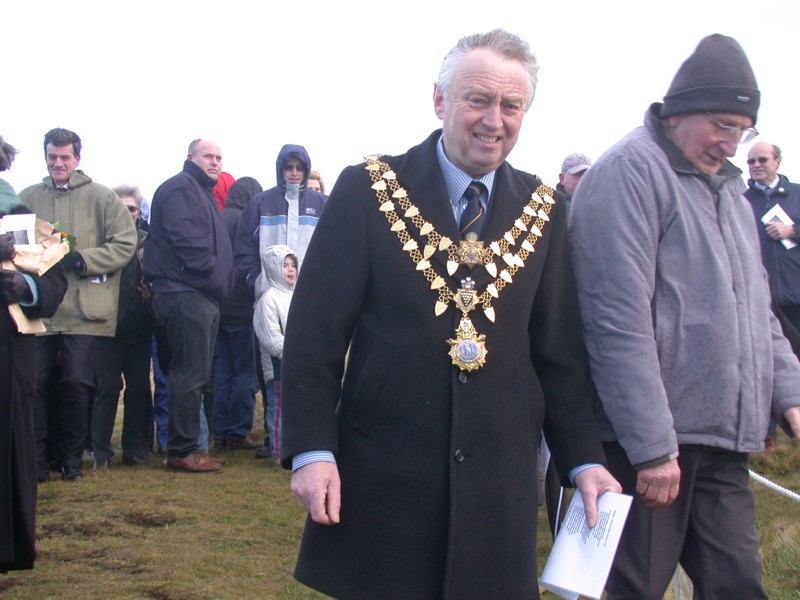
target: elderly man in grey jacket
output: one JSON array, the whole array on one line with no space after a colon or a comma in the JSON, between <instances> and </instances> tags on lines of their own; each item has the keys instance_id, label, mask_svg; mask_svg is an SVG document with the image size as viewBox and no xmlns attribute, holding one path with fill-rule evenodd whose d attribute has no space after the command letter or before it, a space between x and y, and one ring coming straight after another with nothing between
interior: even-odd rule
<instances>
[{"instance_id":1,"label":"elderly man in grey jacket","mask_svg":"<svg viewBox=\"0 0 800 600\"><path fill-rule=\"evenodd\" d=\"M761 451L771 414L800 439L800 366L770 309L770 299L752 216L740 170L728 161L740 144L754 137L760 96L752 69L740 45L729 37L714 35L704 38L676 75L663 102L652 104L643 124L604 154L586 174L573 199L571 235L586 340L592 363L592 374L602 401L602 423L610 469L627 491L636 497L607 587L608 598L661 598L678 561L690 576L698 598L767 598L762 586L753 497L748 487L748 453Z\"/></svg>"}]
</instances>

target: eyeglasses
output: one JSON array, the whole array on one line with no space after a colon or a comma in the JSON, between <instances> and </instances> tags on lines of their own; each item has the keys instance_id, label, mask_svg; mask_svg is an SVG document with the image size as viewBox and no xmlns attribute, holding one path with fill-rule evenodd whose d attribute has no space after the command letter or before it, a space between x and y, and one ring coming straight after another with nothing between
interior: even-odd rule
<instances>
[{"instance_id":1,"label":"eyeglasses","mask_svg":"<svg viewBox=\"0 0 800 600\"><path fill-rule=\"evenodd\" d=\"M756 137L759 133L755 127L743 128L723 124L718 121L715 116L710 113L705 113L711 123L716 126L717 130L719 136L733 142L740 144L747 143Z\"/></svg>"},{"instance_id":2,"label":"eyeglasses","mask_svg":"<svg viewBox=\"0 0 800 600\"><path fill-rule=\"evenodd\" d=\"M286 164L283 168L284 171L290 171L305 172L305 168L301 165L295 164Z\"/></svg>"},{"instance_id":3,"label":"eyeglasses","mask_svg":"<svg viewBox=\"0 0 800 600\"><path fill-rule=\"evenodd\" d=\"M750 158L746 161L748 165L753 165L757 162L763 165L767 163L770 159L771 158L766 157L759 157L757 158Z\"/></svg>"}]
</instances>

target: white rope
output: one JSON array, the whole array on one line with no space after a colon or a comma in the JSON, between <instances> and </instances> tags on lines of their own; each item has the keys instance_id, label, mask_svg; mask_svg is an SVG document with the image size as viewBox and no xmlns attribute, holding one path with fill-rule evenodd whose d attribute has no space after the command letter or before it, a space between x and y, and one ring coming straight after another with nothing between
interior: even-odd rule
<instances>
[{"instance_id":1,"label":"white rope","mask_svg":"<svg viewBox=\"0 0 800 600\"><path fill-rule=\"evenodd\" d=\"M788 498L792 499L796 502L800 502L800 495L777 484L756 473L750 469L749 471L750 477L770 489L781 494Z\"/></svg>"}]
</instances>

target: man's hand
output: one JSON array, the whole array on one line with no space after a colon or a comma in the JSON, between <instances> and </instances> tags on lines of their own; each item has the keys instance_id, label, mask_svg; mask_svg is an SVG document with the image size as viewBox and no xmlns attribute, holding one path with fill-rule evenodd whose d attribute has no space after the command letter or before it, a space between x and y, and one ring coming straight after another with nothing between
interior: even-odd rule
<instances>
[{"instance_id":1,"label":"man's hand","mask_svg":"<svg viewBox=\"0 0 800 600\"><path fill-rule=\"evenodd\" d=\"M775 221L773 221L766 224L766 234L772 239L778 241L792 238L795 234L794 226Z\"/></svg>"},{"instance_id":2,"label":"man's hand","mask_svg":"<svg viewBox=\"0 0 800 600\"><path fill-rule=\"evenodd\" d=\"M308 512L314 522L324 525L332 525L340 523L341 489L340 480L336 464L327 462L316 462L304 466L293 472L291 482L291 489L302 505Z\"/></svg>"},{"instance_id":3,"label":"man's hand","mask_svg":"<svg viewBox=\"0 0 800 600\"><path fill-rule=\"evenodd\" d=\"M636 492L645 502L647 507L664 507L672 503L677 497L679 492L680 468L676 458L655 467L638 470Z\"/></svg>"},{"instance_id":4,"label":"man's hand","mask_svg":"<svg viewBox=\"0 0 800 600\"><path fill-rule=\"evenodd\" d=\"M783 415L790 427L794 439L800 440L800 407L793 407L784 411Z\"/></svg>"},{"instance_id":5,"label":"man's hand","mask_svg":"<svg viewBox=\"0 0 800 600\"><path fill-rule=\"evenodd\" d=\"M14 235L11 231L4 234L0 234L0 262L12 260L16 256Z\"/></svg>"},{"instance_id":6,"label":"man's hand","mask_svg":"<svg viewBox=\"0 0 800 600\"><path fill-rule=\"evenodd\" d=\"M15 304L23 300L31 301L33 298L32 293L27 281L20 272L2 269L0 269L0 298L7 305Z\"/></svg>"},{"instance_id":7,"label":"man's hand","mask_svg":"<svg viewBox=\"0 0 800 600\"><path fill-rule=\"evenodd\" d=\"M65 271L75 271L82 272L84 263L82 257L78 251L74 250L70 250L60 261Z\"/></svg>"},{"instance_id":8,"label":"man's hand","mask_svg":"<svg viewBox=\"0 0 800 600\"><path fill-rule=\"evenodd\" d=\"M604 493L608 491L619 493L622 491L622 487L606 468L597 466L584 469L575 476L575 485L581 494L584 505L586 520L589 527L593 528L597 521L598 512L597 507L597 499Z\"/></svg>"}]
</instances>

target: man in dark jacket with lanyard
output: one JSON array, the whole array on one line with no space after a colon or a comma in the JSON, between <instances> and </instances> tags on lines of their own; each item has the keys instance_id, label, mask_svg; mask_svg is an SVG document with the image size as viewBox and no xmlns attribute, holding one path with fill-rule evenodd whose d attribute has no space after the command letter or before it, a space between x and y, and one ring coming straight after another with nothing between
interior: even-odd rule
<instances>
[{"instance_id":1,"label":"man in dark jacket with lanyard","mask_svg":"<svg viewBox=\"0 0 800 600\"><path fill-rule=\"evenodd\" d=\"M397 599L538 598L536 556L537 450L543 424L565 485L572 479L582 492L590 526L595 525L597 496L620 486L601 465L604 458L591 409L595 394L590 382L569 253L564 207L552 200L553 189L505 162L517 139L522 119L533 99L538 66L526 43L503 30L463 38L445 59L434 93L434 108L444 127L402 156L371 159L342 172L311 241L292 301L285 339L283 369L283 466L293 468L292 489L309 514L295 575L301 582L335 597Z\"/></svg>"},{"instance_id":2,"label":"man in dark jacket with lanyard","mask_svg":"<svg viewBox=\"0 0 800 600\"><path fill-rule=\"evenodd\" d=\"M203 387L209 381L219 320L219 304L230 294L234 281L232 251L228 231L219 213L212 191L221 170L222 157L218 146L211 141L199 139L191 143L182 172L163 183L155 193L151 210L150 232L143 262L144 273L153 290L153 310L159 341L159 363L167 375L169 395L169 433L167 467L188 472L218 472L224 461L199 450L200 414ZM169 355L162 354L164 341L168 347Z\"/></svg>"},{"instance_id":3,"label":"man in dark jacket with lanyard","mask_svg":"<svg viewBox=\"0 0 800 600\"><path fill-rule=\"evenodd\" d=\"M798 230L800 223L800 185L791 183L785 175L778 174L782 159L781 149L776 145L764 141L753 145L748 153L747 163L751 177L745 196L750 202L754 212L761 245L762 259L769 276L771 291L777 314L785 334L790 341L797 340L800 335L800 252ZM765 451L774 451L777 447L777 423L772 419L765 440ZM780 217L774 216L776 211L781 213ZM767 212L771 214L765 219Z\"/></svg>"},{"instance_id":4,"label":"man in dark jacket with lanyard","mask_svg":"<svg viewBox=\"0 0 800 600\"><path fill-rule=\"evenodd\" d=\"M800 331L800 253L798 229L800 225L800 185L790 182L786 176L778 173L781 162L781 152L779 146L761 141L750 149L747 161L751 177L745 196L752 206L757 221L763 261L768 273L774 299L791 323ZM779 205L781 213L786 215L794 224L774 217L765 223L761 221L766 213Z\"/></svg>"}]
</instances>

